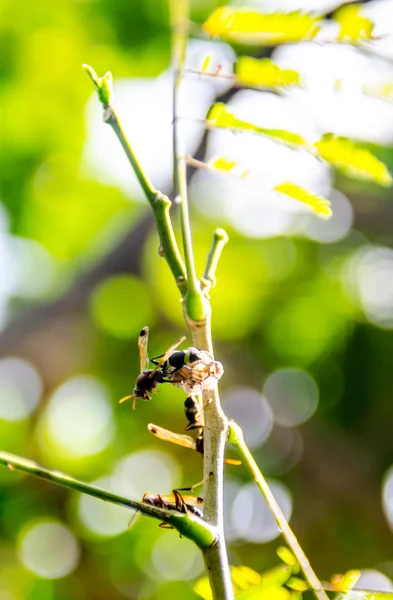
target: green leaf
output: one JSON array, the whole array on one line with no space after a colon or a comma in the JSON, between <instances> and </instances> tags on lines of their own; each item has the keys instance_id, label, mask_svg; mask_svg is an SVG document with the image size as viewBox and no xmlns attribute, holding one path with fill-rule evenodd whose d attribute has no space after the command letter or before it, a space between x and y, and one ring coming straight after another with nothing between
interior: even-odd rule
<instances>
[{"instance_id":1,"label":"green leaf","mask_svg":"<svg viewBox=\"0 0 393 600\"><path fill-rule=\"evenodd\" d=\"M261 580L261 575L249 567L241 565L241 566L230 566L232 582L234 587L235 595L250 588L259 584ZM212 600L212 594L209 582L208 577L203 577L198 580L194 586L194 591L205 600Z\"/></svg>"},{"instance_id":2,"label":"green leaf","mask_svg":"<svg viewBox=\"0 0 393 600\"><path fill-rule=\"evenodd\" d=\"M299 567L298 562L295 556L290 549L285 546L281 546L277 548L276 552L278 556L283 562L292 567Z\"/></svg>"},{"instance_id":3,"label":"green leaf","mask_svg":"<svg viewBox=\"0 0 393 600\"><path fill-rule=\"evenodd\" d=\"M223 157L218 157L220 158L214 159L208 163L212 168L229 172L238 165L238 161L232 161L228 160Z\"/></svg>"},{"instance_id":4,"label":"green leaf","mask_svg":"<svg viewBox=\"0 0 393 600\"><path fill-rule=\"evenodd\" d=\"M361 13L361 7L356 5L342 7L334 14L333 18L339 23L340 29L337 39L338 41L354 43L361 41L372 39L373 29L374 25L371 20L365 17Z\"/></svg>"},{"instance_id":5,"label":"green leaf","mask_svg":"<svg viewBox=\"0 0 393 600\"><path fill-rule=\"evenodd\" d=\"M282 69L269 58L259 59L245 56L240 58L235 66L235 70L238 81L243 84L257 87L270 88L274 89L279 87L300 86L300 74L294 70L288 69Z\"/></svg>"},{"instance_id":6,"label":"green leaf","mask_svg":"<svg viewBox=\"0 0 393 600\"><path fill-rule=\"evenodd\" d=\"M299 201L309 206L322 218L328 218L332 216L332 213L329 200L317 195L313 194L293 183L289 182L285 182L280 184L273 189L278 192L279 192Z\"/></svg>"},{"instance_id":7,"label":"green leaf","mask_svg":"<svg viewBox=\"0 0 393 600\"><path fill-rule=\"evenodd\" d=\"M203 29L211 36L219 36L243 43L269 45L273 45L313 39L320 29L319 25L320 17L298 11L286 13L282 12L267 13L265 14L245 9L240 9L224 6L215 10L203 25Z\"/></svg>"},{"instance_id":8,"label":"green leaf","mask_svg":"<svg viewBox=\"0 0 393 600\"><path fill-rule=\"evenodd\" d=\"M197 580L195 584L194 585L194 590L199 596L205 600L212 600L213 596L211 590L208 577L204 576Z\"/></svg>"},{"instance_id":9,"label":"green leaf","mask_svg":"<svg viewBox=\"0 0 393 600\"><path fill-rule=\"evenodd\" d=\"M302 592L306 591L308 589L308 585L303 579L296 577L290 577L286 584L288 587L295 591Z\"/></svg>"},{"instance_id":10,"label":"green leaf","mask_svg":"<svg viewBox=\"0 0 393 600\"><path fill-rule=\"evenodd\" d=\"M359 579L361 574L359 570L351 570L343 574L338 574L333 576L331 580L332 587L337 591L343 591L351 590L356 583Z\"/></svg>"},{"instance_id":11,"label":"green leaf","mask_svg":"<svg viewBox=\"0 0 393 600\"><path fill-rule=\"evenodd\" d=\"M389 186L392 182L392 178L385 164L380 161L369 151L358 147L351 141L344 137L336 137L331 133L326 133L314 147L318 152L320 157L350 176L371 180L385 186Z\"/></svg>"},{"instance_id":12,"label":"green leaf","mask_svg":"<svg viewBox=\"0 0 393 600\"><path fill-rule=\"evenodd\" d=\"M208 126L230 129L236 131L245 131L263 135L280 143L293 147L306 147L306 141L298 134L286 130L265 128L259 127L252 123L239 119L222 103L215 103L209 110L206 118Z\"/></svg>"},{"instance_id":13,"label":"green leaf","mask_svg":"<svg viewBox=\"0 0 393 600\"><path fill-rule=\"evenodd\" d=\"M98 77L96 73L92 67L86 64L81 65L91 80L98 94L100 102L106 107L110 105L113 98L113 83L111 71L106 73L101 77Z\"/></svg>"},{"instance_id":14,"label":"green leaf","mask_svg":"<svg viewBox=\"0 0 393 600\"><path fill-rule=\"evenodd\" d=\"M231 566L231 576L234 588L235 595L250 588L259 584L261 580L261 575L252 569L246 566L240 565L242 566Z\"/></svg>"}]
</instances>

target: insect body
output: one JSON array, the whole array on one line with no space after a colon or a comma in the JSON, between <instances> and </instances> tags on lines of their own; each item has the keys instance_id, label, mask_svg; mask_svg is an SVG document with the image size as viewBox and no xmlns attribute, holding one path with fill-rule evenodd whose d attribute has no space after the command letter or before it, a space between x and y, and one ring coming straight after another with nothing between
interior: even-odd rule
<instances>
[{"instance_id":1,"label":"insect body","mask_svg":"<svg viewBox=\"0 0 393 600\"><path fill-rule=\"evenodd\" d=\"M203 419L203 410L200 403L196 397L192 396L188 396L185 401L184 405L185 409L185 415L189 423L185 429L187 430L198 429L202 428L204 426Z\"/></svg>"},{"instance_id":2,"label":"insect body","mask_svg":"<svg viewBox=\"0 0 393 600\"><path fill-rule=\"evenodd\" d=\"M214 360L209 352L192 347L182 351L176 351L162 364L162 368L165 379L177 387L183 388L186 393L190 395L196 395L202 392L203 389L212 389L216 386L224 371L222 364Z\"/></svg>"},{"instance_id":3,"label":"insect body","mask_svg":"<svg viewBox=\"0 0 393 600\"><path fill-rule=\"evenodd\" d=\"M223 365L214 359L209 352L192 347L182 351L176 351L177 347L184 341L185 337L181 338L164 353L152 359L152 363L156 365L154 369L147 369L148 359L147 355L148 327L144 327L141 331L138 340L140 359L140 374L137 378L133 393L119 400L122 402L129 398L134 398L133 409L137 399L146 400L151 400L150 394L156 392L156 388L159 383L167 382L184 389L186 393L194 395L201 393L202 389L211 389L216 386L223 373Z\"/></svg>"},{"instance_id":4,"label":"insect body","mask_svg":"<svg viewBox=\"0 0 393 600\"><path fill-rule=\"evenodd\" d=\"M161 508L172 511L177 511L183 513L192 513L199 517L203 518L203 504L204 502L202 498L188 495L184 496L180 494L180 490L175 489L171 495L152 494L147 492L143 495L142 502ZM128 524L128 528L131 529L140 512L137 510L131 518ZM172 527L165 522L160 523L160 527L172 529ZM187 488L189 492L191 488Z\"/></svg>"},{"instance_id":5,"label":"insect body","mask_svg":"<svg viewBox=\"0 0 393 600\"><path fill-rule=\"evenodd\" d=\"M180 491L175 489L171 495L165 495L145 493L141 502L169 510L172 510L184 513L192 513L200 517L203 517L203 498L192 496L184 496L180 494Z\"/></svg>"}]
</instances>

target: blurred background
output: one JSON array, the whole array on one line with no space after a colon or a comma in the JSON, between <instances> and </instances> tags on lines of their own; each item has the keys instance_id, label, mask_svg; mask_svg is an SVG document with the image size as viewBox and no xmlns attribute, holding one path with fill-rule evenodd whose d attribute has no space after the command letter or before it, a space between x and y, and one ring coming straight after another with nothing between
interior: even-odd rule
<instances>
[{"instance_id":1,"label":"blurred background","mask_svg":"<svg viewBox=\"0 0 393 600\"><path fill-rule=\"evenodd\" d=\"M200 275L215 227L224 227L231 237L218 268L218 283L212 294L215 355L226 367L221 387L224 410L243 425L247 440L320 578L353 568L363 569L363 586L393 591L393 437L393 217L392 190L337 174L319 160L251 135L217 131L206 133L202 120L215 99L227 101L236 114L262 126L292 130L311 140L328 131L362 142L393 170L393 104L368 93L384 84L393 85L393 0L372 0L364 8L380 37L367 52L342 45L306 43L278 48L237 48L198 36L190 41L187 66L198 71L209 55L210 69L232 74L237 51L274 60L301 73L303 85L281 94L231 88L230 81L188 72L181 87L180 124L188 152L200 159L225 156L260 174L250 182L200 169L189 174L196 262ZM150 357L159 354L186 332L176 288L164 261L157 256L158 241L148 207L112 131L102 122L101 110L80 64L89 63L102 75L108 68L114 73L117 107L135 149L157 187L172 194L170 32L167 0L127 3L122 0L59 0L55 1L0 0L0 447L138 499L147 491L164 494L202 479L200 455L159 442L146 431L148 422L184 432L183 392L165 385L151 403L118 404L118 399L131 393L139 368L137 334L143 325L150 325ZM131 513L23 475L0 469L0 600L197 598L191 586L204 569L198 551L175 533L160 530L155 521L140 517L131 531L126 530ZM265 504L241 467L226 466L226 526L232 564L245 564L260 572L276 564L275 549L281 541ZM263 188L287 179L331 199L332 220L322 221L295 202ZM332 11L339 3L332 0L254 1L252 7L266 9ZM194 0L192 20L201 24L220 2Z\"/></svg>"}]
</instances>

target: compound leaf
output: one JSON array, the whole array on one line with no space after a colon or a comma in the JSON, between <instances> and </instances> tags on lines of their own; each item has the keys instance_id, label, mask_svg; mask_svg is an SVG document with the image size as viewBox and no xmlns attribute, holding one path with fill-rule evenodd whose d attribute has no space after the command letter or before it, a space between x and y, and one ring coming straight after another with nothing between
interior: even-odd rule
<instances>
[{"instance_id":1,"label":"compound leaf","mask_svg":"<svg viewBox=\"0 0 393 600\"><path fill-rule=\"evenodd\" d=\"M287 12L261 13L255 11L224 6L215 10L203 25L204 30L211 36L219 36L243 43L269 45L289 43L312 39L318 33L320 17L299 11Z\"/></svg>"},{"instance_id":2,"label":"compound leaf","mask_svg":"<svg viewBox=\"0 0 393 600\"><path fill-rule=\"evenodd\" d=\"M289 182L284 182L275 187L274 190L299 201L311 207L315 212L319 216L323 218L331 218L332 213L329 200L317 195L311 193L296 184Z\"/></svg>"},{"instance_id":3,"label":"compound leaf","mask_svg":"<svg viewBox=\"0 0 393 600\"><path fill-rule=\"evenodd\" d=\"M376 158L372 153L365 149L357 147L352 141L344 137L336 137L331 133L326 133L314 146L318 152L319 156L337 168L342 170L346 174L353 177L357 177L374 181L384 186L389 186L392 182L392 178L385 164Z\"/></svg>"},{"instance_id":4,"label":"compound leaf","mask_svg":"<svg viewBox=\"0 0 393 600\"><path fill-rule=\"evenodd\" d=\"M239 82L246 85L274 89L279 87L300 86L300 74L296 71L289 69L282 69L269 58L259 59L245 56L239 58L235 68L236 75Z\"/></svg>"}]
</instances>

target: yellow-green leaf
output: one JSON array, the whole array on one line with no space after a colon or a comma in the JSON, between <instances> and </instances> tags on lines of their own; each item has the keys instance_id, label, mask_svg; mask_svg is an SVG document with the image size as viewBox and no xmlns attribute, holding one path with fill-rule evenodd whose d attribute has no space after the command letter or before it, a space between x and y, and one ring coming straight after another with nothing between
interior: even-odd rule
<instances>
[{"instance_id":1,"label":"yellow-green leaf","mask_svg":"<svg viewBox=\"0 0 393 600\"><path fill-rule=\"evenodd\" d=\"M275 187L274 190L291 197L311 207L320 217L325 218L331 217L332 213L329 200L317 195L311 193L296 184L289 182L285 182Z\"/></svg>"},{"instance_id":2,"label":"yellow-green leaf","mask_svg":"<svg viewBox=\"0 0 393 600\"><path fill-rule=\"evenodd\" d=\"M283 588L276 588L266 589L262 586L255 586L241 593L236 595L236 600L290 600L291 595L289 591Z\"/></svg>"},{"instance_id":3,"label":"yellow-green leaf","mask_svg":"<svg viewBox=\"0 0 393 600\"><path fill-rule=\"evenodd\" d=\"M377 97L385 100L392 101L393 99L393 83L389 82L385 82L387 83L382 83L376 86L365 86L363 91L368 95Z\"/></svg>"},{"instance_id":4,"label":"yellow-green leaf","mask_svg":"<svg viewBox=\"0 0 393 600\"><path fill-rule=\"evenodd\" d=\"M209 166L210 166L215 169L221 170L229 172L235 167L238 165L238 161L231 161L222 157L220 157L209 162Z\"/></svg>"},{"instance_id":5,"label":"yellow-green leaf","mask_svg":"<svg viewBox=\"0 0 393 600\"><path fill-rule=\"evenodd\" d=\"M264 135L278 142L283 143L289 146L303 147L307 146L305 140L298 134L286 130L265 128L259 127L252 123L239 119L222 103L215 103L210 109L206 117L208 125L212 127L226 128L237 131L246 131Z\"/></svg>"},{"instance_id":6,"label":"yellow-green leaf","mask_svg":"<svg viewBox=\"0 0 393 600\"><path fill-rule=\"evenodd\" d=\"M303 592L307 590L308 586L306 582L302 579L297 577L290 577L286 585L290 588L295 591Z\"/></svg>"},{"instance_id":7,"label":"yellow-green leaf","mask_svg":"<svg viewBox=\"0 0 393 600\"><path fill-rule=\"evenodd\" d=\"M361 41L373 39L373 29L374 25L371 20L365 17L361 13L361 7L356 5L355 5L341 7L334 15L334 19L339 23L340 29L337 39L340 41L354 43Z\"/></svg>"},{"instance_id":8,"label":"yellow-green leaf","mask_svg":"<svg viewBox=\"0 0 393 600\"><path fill-rule=\"evenodd\" d=\"M349 139L342 137L335 137L332 133L327 133L315 145L315 147L321 157L335 167L340 169L349 176L358 177L371 180L385 186L389 186L392 182L392 178L385 164L380 161L369 151L358 147Z\"/></svg>"},{"instance_id":9,"label":"yellow-green leaf","mask_svg":"<svg viewBox=\"0 0 393 600\"><path fill-rule=\"evenodd\" d=\"M298 562L295 556L290 549L285 546L281 546L277 548L276 552L278 556L283 562L292 567L298 567Z\"/></svg>"},{"instance_id":10,"label":"yellow-green leaf","mask_svg":"<svg viewBox=\"0 0 393 600\"><path fill-rule=\"evenodd\" d=\"M351 590L358 580L361 574L359 570L351 570L343 574L338 574L333 576L331 580L332 587L337 591L344 591Z\"/></svg>"},{"instance_id":11,"label":"yellow-green leaf","mask_svg":"<svg viewBox=\"0 0 393 600\"><path fill-rule=\"evenodd\" d=\"M197 580L197 581L194 585L194 591L204 600L212 600L213 596L211 590L208 577L204 576Z\"/></svg>"},{"instance_id":12,"label":"yellow-green leaf","mask_svg":"<svg viewBox=\"0 0 393 600\"><path fill-rule=\"evenodd\" d=\"M294 42L311 39L317 34L320 28L318 24L320 17L298 11L286 13L282 12L267 13L265 14L245 9L240 9L224 6L215 10L203 25L204 30L211 36L219 36L243 43L270 45Z\"/></svg>"},{"instance_id":13,"label":"yellow-green leaf","mask_svg":"<svg viewBox=\"0 0 393 600\"><path fill-rule=\"evenodd\" d=\"M290 69L282 69L269 58L259 59L245 56L240 57L235 67L235 71L239 82L246 85L274 89L279 87L300 86L300 76L298 72Z\"/></svg>"},{"instance_id":14,"label":"yellow-green leaf","mask_svg":"<svg viewBox=\"0 0 393 600\"><path fill-rule=\"evenodd\" d=\"M259 584L261 580L261 575L252 569L246 566L243 565L239 566L231 566L231 576L235 594L239 593Z\"/></svg>"},{"instance_id":15,"label":"yellow-green leaf","mask_svg":"<svg viewBox=\"0 0 393 600\"><path fill-rule=\"evenodd\" d=\"M235 595L252 587L258 585L261 581L261 575L249 567L241 565L241 566L230 566L232 581L234 588ZM198 580L194 586L194 591L205 600L212 600L212 594L208 578L207 577L203 577Z\"/></svg>"}]
</instances>

